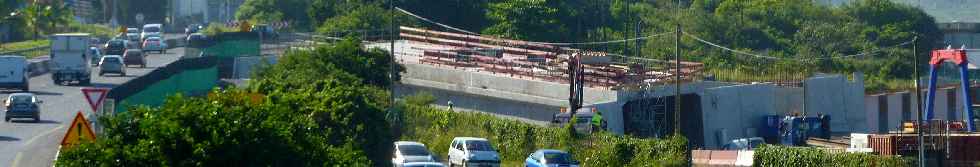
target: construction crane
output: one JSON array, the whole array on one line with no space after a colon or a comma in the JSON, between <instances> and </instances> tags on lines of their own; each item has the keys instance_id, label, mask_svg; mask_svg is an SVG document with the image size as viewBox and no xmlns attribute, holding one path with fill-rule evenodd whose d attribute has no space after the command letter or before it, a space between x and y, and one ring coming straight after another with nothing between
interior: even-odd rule
<instances>
[{"instance_id":1,"label":"construction crane","mask_svg":"<svg viewBox=\"0 0 980 167\"><path fill-rule=\"evenodd\" d=\"M975 127L973 123L972 101L970 95L970 90L968 66L968 61L965 49L952 49L948 48L943 50L933 50L931 54L929 80L929 85L925 106L926 111L925 116L926 120L932 120L934 116L933 112L934 110L935 93L937 85L937 69L945 62L950 61L959 66L960 72L961 85L964 97L963 99L964 117L968 132L975 132Z\"/></svg>"}]
</instances>

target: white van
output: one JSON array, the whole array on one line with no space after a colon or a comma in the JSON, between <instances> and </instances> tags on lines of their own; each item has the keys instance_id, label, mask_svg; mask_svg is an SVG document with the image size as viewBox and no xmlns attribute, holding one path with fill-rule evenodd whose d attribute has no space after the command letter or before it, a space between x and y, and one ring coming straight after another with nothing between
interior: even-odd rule
<instances>
[{"instance_id":1,"label":"white van","mask_svg":"<svg viewBox=\"0 0 980 167\"><path fill-rule=\"evenodd\" d=\"M72 81L78 81L78 85L89 85L91 78L91 55L87 55L89 47L88 42L90 35L81 33L75 33L71 34L55 34L50 37L51 47L49 66L52 75L52 79L56 85Z\"/></svg>"},{"instance_id":2,"label":"white van","mask_svg":"<svg viewBox=\"0 0 980 167\"><path fill-rule=\"evenodd\" d=\"M2 55L0 58L0 89L18 89L24 91L29 91L29 70L28 63L25 57L21 56L7 55Z\"/></svg>"},{"instance_id":3,"label":"white van","mask_svg":"<svg viewBox=\"0 0 980 167\"><path fill-rule=\"evenodd\" d=\"M140 41L140 46L142 46L142 42L146 40L147 38L152 37L154 36L163 38L163 29L162 24L145 24L142 29L142 33L140 34L140 38L139 43Z\"/></svg>"}]
</instances>

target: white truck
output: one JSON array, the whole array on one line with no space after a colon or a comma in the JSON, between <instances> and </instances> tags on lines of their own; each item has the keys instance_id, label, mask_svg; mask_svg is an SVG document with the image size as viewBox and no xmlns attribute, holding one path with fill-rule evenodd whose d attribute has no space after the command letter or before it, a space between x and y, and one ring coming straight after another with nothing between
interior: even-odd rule
<instances>
[{"instance_id":1,"label":"white truck","mask_svg":"<svg viewBox=\"0 0 980 167\"><path fill-rule=\"evenodd\" d=\"M0 89L18 89L24 91L29 91L29 74L28 63L25 57L21 56L7 55L0 55Z\"/></svg>"},{"instance_id":2,"label":"white truck","mask_svg":"<svg viewBox=\"0 0 980 167\"><path fill-rule=\"evenodd\" d=\"M87 54L88 52L90 35L82 33L73 33L69 34L55 34L50 37L51 47L49 67L52 75L52 79L55 84L66 84L75 80L80 85L86 85L90 84L91 78L91 67L89 66L91 59Z\"/></svg>"}]
</instances>

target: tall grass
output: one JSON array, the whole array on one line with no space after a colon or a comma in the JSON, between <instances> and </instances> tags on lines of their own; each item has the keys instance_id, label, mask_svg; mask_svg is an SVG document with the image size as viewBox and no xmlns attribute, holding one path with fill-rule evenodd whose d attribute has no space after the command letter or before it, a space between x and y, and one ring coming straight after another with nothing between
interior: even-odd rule
<instances>
[{"instance_id":1,"label":"tall grass","mask_svg":"<svg viewBox=\"0 0 980 167\"><path fill-rule=\"evenodd\" d=\"M410 97L397 108L402 114L400 123L394 124L401 132L400 140L418 141L425 144L439 157L445 159L451 142L454 137L477 137L488 138L499 152L504 166L520 166L528 155L538 149L558 149L568 151L585 166L683 166L687 165L686 139L682 137L673 137L666 139L643 139L626 136L618 136L608 133L602 132L590 134L577 134L569 127L546 127L495 117L491 115L471 112L455 112L431 107L424 103L432 100L421 100L417 97Z\"/></svg>"}]
</instances>

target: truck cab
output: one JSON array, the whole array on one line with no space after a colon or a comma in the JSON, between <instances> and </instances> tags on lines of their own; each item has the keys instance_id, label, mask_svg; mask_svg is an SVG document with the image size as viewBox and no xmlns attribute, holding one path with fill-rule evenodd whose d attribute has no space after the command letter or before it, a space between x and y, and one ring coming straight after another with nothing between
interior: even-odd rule
<instances>
[{"instance_id":1,"label":"truck cab","mask_svg":"<svg viewBox=\"0 0 980 167\"><path fill-rule=\"evenodd\" d=\"M29 74L28 63L25 57L21 56L9 55L0 55L0 89L18 89L24 91L29 91Z\"/></svg>"},{"instance_id":2,"label":"truck cab","mask_svg":"<svg viewBox=\"0 0 980 167\"><path fill-rule=\"evenodd\" d=\"M72 34L55 34L50 37L51 47L49 68L52 74L52 79L55 84L66 84L75 81L80 85L86 85L90 84L91 76L91 55L88 55L88 41L91 35L80 33L74 33Z\"/></svg>"}]
</instances>

